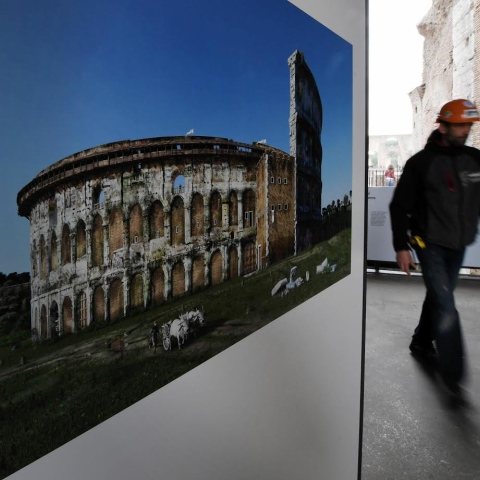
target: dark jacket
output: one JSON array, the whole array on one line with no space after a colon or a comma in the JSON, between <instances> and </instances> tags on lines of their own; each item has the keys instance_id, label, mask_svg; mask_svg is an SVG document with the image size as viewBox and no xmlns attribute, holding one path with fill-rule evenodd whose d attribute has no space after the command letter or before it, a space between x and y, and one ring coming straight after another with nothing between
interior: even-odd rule
<instances>
[{"instance_id":1,"label":"dark jacket","mask_svg":"<svg viewBox=\"0 0 480 480\"><path fill-rule=\"evenodd\" d=\"M390 213L394 247L395 251L409 249L409 234L419 236L425 241L459 251L475 240L480 209L480 150L469 146L455 147L445 147L440 144L441 135L436 129L430 137L424 149L413 156L407 161L390 205Z\"/></svg>"}]
</instances>

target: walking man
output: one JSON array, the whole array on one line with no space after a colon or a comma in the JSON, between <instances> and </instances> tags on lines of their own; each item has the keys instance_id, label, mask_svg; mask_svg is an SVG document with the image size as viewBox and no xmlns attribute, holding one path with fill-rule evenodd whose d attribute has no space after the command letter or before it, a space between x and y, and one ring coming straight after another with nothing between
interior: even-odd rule
<instances>
[{"instance_id":1,"label":"walking man","mask_svg":"<svg viewBox=\"0 0 480 480\"><path fill-rule=\"evenodd\" d=\"M460 319L455 305L454 291L464 255L465 247L475 240L480 209L480 150L465 145L473 123L480 120L479 112L474 104L464 98L447 102L441 109L436 121L439 126L431 134L424 149L412 156L406 163L390 204L391 223L396 260L401 270L410 275L410 268L415 268L411 250L415 252L420 263L426 290L426 295L418 325L415 329L409 350L418 357L436 361L443 381L450 392L456 395L460 394L465 371L464 350Z\"/></svg>"}]
</instances>

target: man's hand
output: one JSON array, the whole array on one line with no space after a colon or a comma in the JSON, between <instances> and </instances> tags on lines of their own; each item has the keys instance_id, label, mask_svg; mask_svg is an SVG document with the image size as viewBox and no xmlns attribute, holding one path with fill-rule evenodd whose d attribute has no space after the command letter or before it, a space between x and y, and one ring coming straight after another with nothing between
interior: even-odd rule
<instances>
[{"instance_id":1,"label":"man's hand","mask_svg":"<svg viewBox=\"0 0 480 480\"><path fill-rule=\"evenodd\" d=\"M397 252L396 253L396 259L397 263L401 270L410 275L410 268L416 269L416 265L413 261L411 254L409 250L401 250Z\"/></svg>"}]
</instances>

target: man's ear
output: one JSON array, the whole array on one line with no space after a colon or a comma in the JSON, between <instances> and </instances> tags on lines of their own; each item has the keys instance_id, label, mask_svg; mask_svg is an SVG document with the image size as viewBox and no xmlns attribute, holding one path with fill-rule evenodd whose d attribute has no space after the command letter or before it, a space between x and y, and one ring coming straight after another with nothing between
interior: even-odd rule
<instances>
[{"instance_id":1,"label":"man's ear","mask_svg":"<svg viewBox=\"0 0 480 480\"><path fill-rule=\"evenodd\" d=\"M445 134L447 133L447 126L443 123L439 123L438 129L440 133L444 135Z\"/></svg>"}]
</instances>

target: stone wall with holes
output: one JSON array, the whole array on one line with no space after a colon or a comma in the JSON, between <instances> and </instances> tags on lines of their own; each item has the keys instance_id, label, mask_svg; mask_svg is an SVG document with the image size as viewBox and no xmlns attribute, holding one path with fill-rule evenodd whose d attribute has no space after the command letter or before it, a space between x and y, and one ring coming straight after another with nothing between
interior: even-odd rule
<instances>
[{"instance_id":1,"label":"stone wall with holes","mask_svg":"<svg viewBox=\"0 0 480 480\"><path fill-rule=\"evenodd\" d=\"M87 327L91 322L116 321L125 315L236 277L266 266L269 252L276 252L276 260L294 253L295 200L294 195L294 159L287 154L271 149L269 167L259 176L259 168L266 169L266 162L257 158L197 158L193 161L179 160L154 161L134 169L128 168L104 171L96 177L59 186L47 197L36 202L30 213L31 279L31 299L32 327L37 329L39 338L46 338ZM269 195L258 198L259 182L269 182L272 175L276 180L268 187ZM261 252L257 252L258 221L264 222ZM274 218L268 215L273 201L278 212Z\"/></svg>"},{"instance_id":2,"label":"stone wall with holes","mask_svg":"<svg viewBox=\"0 0 480 480\"><path fill-rule=\"evenodd\" d=\"M480 43L480 0L433 0L432 6L418 25L418 31L424 38L423 65L422 84L412 91L410 95L413 111L413 147L416 152L423 147L432 130L436 128L435 119L442 105L453 98L466 98L480 105L480 72L478 54ZM480 147L480 126L475 124L469 139L469 144Z\"/></svg>"}]
</instances>

